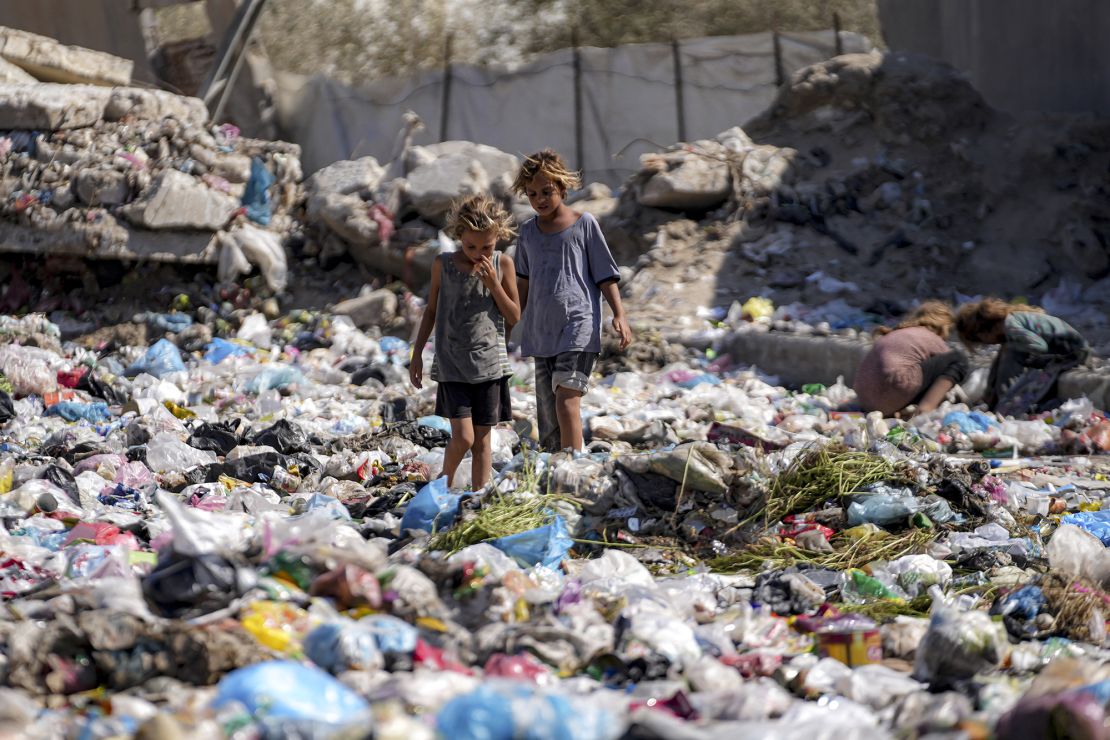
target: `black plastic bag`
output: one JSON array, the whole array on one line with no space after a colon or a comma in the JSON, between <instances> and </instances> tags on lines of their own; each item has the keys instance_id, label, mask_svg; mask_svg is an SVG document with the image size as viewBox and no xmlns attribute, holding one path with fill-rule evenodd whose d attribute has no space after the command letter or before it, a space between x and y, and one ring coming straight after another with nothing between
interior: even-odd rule
<instances>
[{"instance_id":1,"label":"black plastic bag","mask_svg":"<svg viewBox=\"0 0 1110 740\"><path fill-rule=\"evenodd\" d=\"M0 390L0 423L4 423L15 417L14 405L13 400L7 392Z\"/></svg>"},{"instance_id":2,"label":"black plastic bag","mask_svg":"<svg viewBox=\"0 0 1110 740\"><path fill-rule=\"evenodd\" d=\"M142 581L144 595L152 610L166 618L193 618L225 608L252 586L254 581L253 571L241 567L224 557L213 554L191 556L172 551L159 557L157 565Z\"/></svg>"},{"instance_id":3,"label":"black plastic bag","mask_svg":"<svg viewBox=\"0 0 1110 740\"><path fill-rule=\"evenodd\" d=\"M91 371L84 374L79 380L76 386L76 389L85 391L95 397L102 399L111 405L120 405L126 400L121 393L107 383L96 376Z\"/></svg>"},{"instance_id":4,"label":"black plastic bag","mask_svg":"<svg viewBox=\"0 0 1110 740\"><path fill-rule=\"evenodd\" d=\"M255 435L251 440L252 444L270 446L282 454L287 455L299 452L307 452L309 448L309 439L305 431L299 426L285 419L281 419L268 428Z\"/></svg>"},{"instance_id":5,"label":"black plastic bag","mask_svg":"<svg viewBox=\"0 0 1110 740\"><path fill-rule=\"evenodd\" d=\"M64 491L72 503L80 506L79 490L73 475L69 472L57 465L50 465L46 469L41 477Z\"/></svg>"},{"instance_id":6,"label":"black plastic bag","mask_svg":"<svg viewBox=\"0 0 1110 740\"><path fill-rule=\"evenodd\" d=\"M240 439L230 424L225 422L204 423L194 429L186 444L197 449L211 451L221 456L225 456L240 443Z\"/></svg>"}]
</instances>

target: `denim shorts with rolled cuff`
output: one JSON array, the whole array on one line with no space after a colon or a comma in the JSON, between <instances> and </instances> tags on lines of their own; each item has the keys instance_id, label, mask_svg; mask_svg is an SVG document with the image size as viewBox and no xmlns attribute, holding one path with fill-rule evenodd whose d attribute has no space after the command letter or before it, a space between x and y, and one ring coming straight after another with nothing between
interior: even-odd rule
<instances>
[{"instance_id":1,"label":"denim shorts with rolled cuff","mask_svg":"<svg viewBox=\"0 0 1110 740\"><path fill-rule=\"evenodd\" d=\"M588 391L590 378L598 356L597 352L571 351L552 357L535 357L535 385L537 397L537 420L540 446L546 451L558 451L561 447L561 438L556 409L556 388L562 387L584 394Z\"/></svg>"}]
</instances>

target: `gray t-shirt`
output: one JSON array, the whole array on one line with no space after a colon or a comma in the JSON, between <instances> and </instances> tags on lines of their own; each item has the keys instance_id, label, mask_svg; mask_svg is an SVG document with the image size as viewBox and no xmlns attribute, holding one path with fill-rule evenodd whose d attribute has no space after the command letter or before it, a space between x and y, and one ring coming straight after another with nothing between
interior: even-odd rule
<instances>
[{"instance_id":1,"label":"gray t-shirt","mask_svg":"<svg viewBox=\"0 0 1110 740\"><path fill-rule=\"evenodd\" d=\"M546 234L541 231L535 217L524 224L520 231L515 259L517 275L529 281L528 300L523 316L522 355L537 357L553 357L564 352L574 351L601 352L601 283L619 278L619 271L596 219L586 212L574 224L555 234Z\"/></svg>"}]
</instances>

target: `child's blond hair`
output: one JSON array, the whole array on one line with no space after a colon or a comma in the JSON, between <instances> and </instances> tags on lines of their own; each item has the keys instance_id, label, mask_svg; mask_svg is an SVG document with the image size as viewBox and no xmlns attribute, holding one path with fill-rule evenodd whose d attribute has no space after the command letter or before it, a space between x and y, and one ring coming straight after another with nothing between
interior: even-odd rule
<instances>
[{"instance_id":1,"label":"child's blond hair","mask_svg":"<svg viewBox=\"0 0 1110 740\"><path fill-rule=\"evenodd\" d=\"M485 232L494 231L499 241L509 238L515 233L512 218L497 200L486 194L475 194L455 200L448 214L446 231L449 236L458 240L465 231Z\"/></svg>"},{"instance_id":2,"label":"child's blond hair","mask_svg":"<svg viewBox=\"0 0 1110 740\"><path fill-rule=\"evenodd\" d=\"M525 158L512 186L513 191L518 194L525 194L527 186L537 175L541 174L558 187L564 195L569 190L573 190L581 187L581 179L579 173L568 168L562 157L552 149L546 148Z\"/></svg>"},{"instance_id":3,"label":"child's blond hair","mask_svg":"<svg viewBox=\"0 0 1110 740\"><path fill-rule=\"evenodd\" d=\"M961 306L957 318L957 330L964 344L984 344L1012 312L1044 313L1043 309L1030 305L1008 302L995 298L987 298L980 301Z\"/></svg>"},{"instance_id":4,"label":"child's blond hair","mask_svg":"<svg viewBox=\"0 0 1110 740\"><path fill-rule=\"evenodd\" d=\"M942 301L936 300L930 300L922 303L903 318L901 322L892 329L888 327L880 327L873 332L878 336L882 336L896 330L914 327L922 327L928 329L946 341L955 323L955 315L951 307Z\"/></svg>"}]
</instances>

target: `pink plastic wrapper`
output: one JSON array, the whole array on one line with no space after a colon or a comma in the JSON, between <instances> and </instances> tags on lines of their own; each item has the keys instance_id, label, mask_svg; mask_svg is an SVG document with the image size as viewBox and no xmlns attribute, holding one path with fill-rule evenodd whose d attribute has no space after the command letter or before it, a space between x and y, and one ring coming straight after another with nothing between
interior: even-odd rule
<instances>
[{"instance_id":1,"label":"pink plastic wrapper","mask_svg":"<svg viewBox=\"0 0 1110 740\"><path fill-rule=\"evenodd\" d=\"M547 685L554 682L554 677L549 668L528 652L515 655L509 655L501 653L494 653L487 661L484 668L485 677L499 677L528 682L540 685Z\"/></svg>"}]
</instances>

